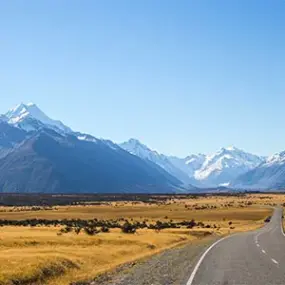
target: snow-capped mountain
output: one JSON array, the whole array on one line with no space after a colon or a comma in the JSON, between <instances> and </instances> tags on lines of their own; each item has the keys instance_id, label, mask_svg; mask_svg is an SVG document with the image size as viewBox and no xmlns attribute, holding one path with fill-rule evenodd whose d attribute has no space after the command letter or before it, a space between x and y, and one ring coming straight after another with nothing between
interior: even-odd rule
<instances>
[{"instance_id":1,"label":"snow-capped mountain","mask_svg":"<svg viewBox=\"0 0 285 285\"><path fill-rule=\"evenodd\" d=\"M131 139L126 142L120 144L120 147L132 154L141 158L152 162L158 165L166 171L178 179L182 182L187 185L191 184L193 182L189 176L181 169L172 163L171 159L168 157L162 154L160 154L156 151L152 150L142 143L136 139Z\"/></svg>"},{"instance_id":2,"label":"snow-capped mountain","mask_svg":"<svg viewBox=\"0 0 285 285\"><path fill-rule=\"evenodd\" d=\"M231 183L231 187L239 188L244 189L253 189L258 190L271 189L269 188L276 189L285 188L285 151L278 153L273 155L269 157L261 164L257 167L248 172L241 175L235 180Z\"/></svg>"},{"instance_id":3,"label":"snow-capped mountain","mask_svg":"<svg viewBox=\"0 0 285 285\"><path fill-rule=\"evenodd\" d=\"M285 156L285 152L279 153L267 158L248 153L235 147L222 148L215 153L210 155L200 154L193 154L183 158L161 154L151 149L137 140L132 139L119 145L103 139L98 139L91 135L78 132L74 132L60 121L52 119L39 109L36 105L31 103L27 104L23 103L8 111L5 115L0 115L0 159L1 159L13 152L23 141L30 140L42 131L50 134L52 138L56 140L57 135L64 137L68 142L73 143L80 141L83 143L80 147L90 147L90 150L96 147L105 152L111 151L115 157L122 157L121 162L121 167L128 169L127 164L130 159L134 164L138 163L151 176L154 172L156 177L160 176L166 183L180 187L183 183L183 189L197 189L193 187L200 187L204 188L222 186L227 186L245 189L266 189L270 187L279 188L285 186ZM42 140L44 136L39 136L38 139Z\"/></svg>"},{"instance_id":4,"label":"snow-capped mountain","mask_svg":"<svg viewBox=\"0 0 285 285\"><path fill-rule=\"evenodd\" d=\"M60 121L51 119L44 113L38 108L36 104L32 103L25 104L21 103L14 108L10 109L5 115L9 124L16 126L26 131L33 131L45 126L54 130L66 133L73 132L70 128L66 126Z\"/></svg>"},{"instance_id":5,"label":"snow-capped mountain","mask_svg":"<svg viewBox=\"0 0 285 285\"><path fill-rule=\"evenodd\" d=\"M129 152L144 159L149 160L157 164L170 173L185 183L190 183L195 186L204 188L208 187L227 186L239 176L253 169L264 162L265 158L252 154L246 152L235 147L222 148L215 153L210 155L200 154L187 156L186 158L180 158L173 156L167 156L152 150L137 140L133 139L120 145L123 148Z\"/></svg>"},{"instance_id":6,"label":"snow-capped mountain","mask_svg":"<svg viewBox=\"0 0 285 285\"><path fill-rule=\"evenodd\" d=\"M55 120L46 115L36 104L32 103L28 103L26 104L22 103L11 109L4 115L0 115L0 120L7 122L12 125L21 129L28 132L32 131L36 131L45 128L53 129L55 131L64 134L71 134L77 137L77 139L84 141L94 142L103 141L103 140L98 139L91 135L78 132L73 132L72 129L65 125L59 120Z\"/></svg>"},{"instance_id":7,"label":"snow-capped mountain","mask_svg":"<svg viewBox=\"0 0 285 285\"><path fill-rule=\"evenodd\" d=\"M213 154L206 157L204 162L200 169L196 170L194 174L195 179L201 182L205 185L210 186L227 186L235 179L240 175L249 171L253 169L259 165L264 162L264 158L256 155L245 152L235 147L230 147L226 148L222 148L217 152Z\"/></svg>"},{"instance_id":8,"label":"snow-capped mountain","mask_svg":"<svg viewBox=\"0 0 285 285\"><path fill-rule=\"evenodd\" d=\"M182 171L184 176L189 177L184 179L189 180L193 175L194 171L200 167L205 159L205 155L200 154L198 155L193 155L185 158L181 158L173 156L168 156L161 154L156 151L151 149L136 139L131 139L126 142L120 144L121 147L127 151L132 154L151 161L159 165L169 172L177 172L181 174Z\"/></svg>"},{"instance_id":9,"label":"snow-capped mountain","mask_svg":"<svg viewBox=\"0 0 285 285\"><path fill-rule=\"evenodd\" d=\"M273 165L281 165L285 164L285 151L279 153L277 153L271 156L270 156L264 161L263 166L265 167L269 167Z\"/></svg>"},{"instance_id":10,"label":"snow-capped mountain","mask_svg":"<svg viewBox=\"0 0 285 285\"><path fill-rule=\"evenodd\" d=\"M198 155L193 154L193 155L188 156L185 158L180 158L173 156L169 156L168 158L172 164L178 168L182 171L186 173L192 180L193 181L194 174L196 170L200 169L204 162L206 158L206 155L204 154L196 154Z\"/></svg>"},{"instance_id":11,"label":"snow-capped mountain","mask_svg":"<svg viewBox=\"0 0 285 285\"><path fill-rule=\"evenodd\" d=\"M157 165L151 162L130 154L113 142L77 132L73 132L70 128L44 114L35 104L21 104L0 117L0 192L34 192L57 193L88 193L127 192L144 193L168 193L185 192L182 182Z\"/></svg>"}]
</instances>

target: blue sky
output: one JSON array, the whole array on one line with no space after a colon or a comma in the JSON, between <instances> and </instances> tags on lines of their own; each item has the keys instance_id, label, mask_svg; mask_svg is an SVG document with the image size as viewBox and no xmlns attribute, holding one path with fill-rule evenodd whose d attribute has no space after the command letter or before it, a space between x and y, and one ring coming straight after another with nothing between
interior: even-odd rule
<instances>
[{"instance_id":1,"label":"blue sky","mask_svg":"<svg viewBox=\"0 0 285 285\"><path fill-rule=\"evenodd\" d=\"M189 1L147 0L117 0L76 1L68 0L16 1L0 0L0 113L4 112L17 103L33 101L51 117L60 119L74 129L119 142L135 137L160 152L182 156L198 152L210 153L223 146L233 145L251 152L265 155L285 150L284 112L285 102L285 1L281 0L201 0Z\"/></svg>"}]
</instances>

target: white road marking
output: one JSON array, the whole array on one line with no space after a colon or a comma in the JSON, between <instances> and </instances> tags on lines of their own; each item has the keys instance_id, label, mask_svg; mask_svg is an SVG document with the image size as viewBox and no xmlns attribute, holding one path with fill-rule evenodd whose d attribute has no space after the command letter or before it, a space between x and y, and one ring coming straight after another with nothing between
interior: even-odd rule
<instances>
[{"instance_id":1,"label":"white road marking","mask_svg":"<svg viewBox=\"0 0 285 285\"><path fill-rule=\"evenodd\" d=\"M262 227L262 231L257 234L254 238L256 243L260 242L258 241L260 240L258 240L260 236L270 231L272 229L270 228L266 228L266 225L263 229ZM285 237L285 234L284 235Z\"/></svg>"},{"instance_id":2,"label":"white road marking","mask_svg":"<svg viewBox=\"0 0 285 285\"><path fill-rule=\"evenodd\" d=\"M264 232L261 232L256 235L256 239L258 239L258 237Z\"/></svg>"},{"instance_id":3,"label":"white road marking","mask_svg":"<svg viewBox=\"0 0 285 285\"><path fill-rule=\"evenodd\" d=\"M186 285L192 285L193 281L198 270L201 264L206 256L210 251L212 249L218 244L224 240L233 236L234 236L233 234L232 236L228 236L221 239L217 241L208 248L201 257L195 267Z\"/></svg>"},{"instance_id":4,"label":"white road marking","mask_svg":"<svg viewBox=\"0 0 285 285\"><path fill-rule=\"evenodd\" d=\"M272 262L276 264L279 264L275 259L271 258Z\"/></svg>"},{"instance_id":5,"label":"white road marking","mask_svg":"<svg viewBox=\"0 0 285 285\"><path fill-rule=\"evenodd\" d=\"M201 257L195 267L186 285L192 285L193 282L196 274L201 264L206 256L210 251L212 249L218 244L222 241L233 236L235 235L232 235L232 236L228 236L221 239L217 241L208 248ZM272 229L268 228L266 230L260 233L255 237L256 239L257 240L260 235L264 233L268 232ZM284 230L283 227L282 218L281 221L281 231L284 236L285 236ZM271 259L275 264L279 264L275 259ZM266 251L262 249L262 251L265 255L266 253ZM257 243L256 245L259 247L261 246Z\"/></svg>"}]
</instances>

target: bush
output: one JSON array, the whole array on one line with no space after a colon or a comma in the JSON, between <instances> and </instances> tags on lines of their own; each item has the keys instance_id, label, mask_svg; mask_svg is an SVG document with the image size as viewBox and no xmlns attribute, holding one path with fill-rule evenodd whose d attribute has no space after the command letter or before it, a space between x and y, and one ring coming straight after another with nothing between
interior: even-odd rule
<instances>
[{"instance_id":1,"label":"bush","mask_svg":"<svg viewBox=\"0 0 285 285\"><path fill-rule=\"evenodd\" d=\"M80 227L76 227L74 230L77 235L81 232L82 228Z\"/></svg>"},{"instance_id":2,"label":"bush","mask_svg":"<svg viewBox=\"0 0 285 285\"><path fill-rule=\"evenodd\" d=\"M133 234L136 233L136 229L135 225L130 224L129 222L125 222L124 225L122 225L121 229L123 233Z\"/></svg>"},{"instance_id":3,"label":"bush","mask_svg":"<svg viewBox=\"0 0 285 285\"><path fill-rule=\"evenodd\" d=\"M194 219L191 220L191 221L187 223L187 228L190 229L191 229L197 225Z\"/></svg>"},{"instance_id":4,"label":"bush","mask_svg":"<svg viewBox=\"0 0 285 285\"><path fill-rule=\"evenodd\" d=\"M99 233L99 231L94 227L85 227L84 230L86 234L92 236Z\"/></svg>"},{"instance_id":5,"label":"bush","mask_svg":"<svg viewBox=\"0 0 285 285\"><path fill-rule=\"evenodd\" d=\"M109 233L110 231L111 230L107 227L106 226L102 226L101 228L101 232L104 233Z\"/></svg>"},{"instance_id":6,"label":"bush","mask_svg":"<svg viewBox=\"0 0 285 285\"><path fill-rule=\"evenodd\" d=\"M67 226L59 231L62 233L68 233L72 232L73 228L69 226Z\"/></svg>"},{"instance_id":7,"label":"bush","mask_svg":"<svg viewBox=\"0 0 285 285\"><path fill-rule=\"evenodd\" d=\"M204 228L205 226L206 225L202 222L198 222L197 225L199 227L200 227Z\"/></svg>"}]
</instances>

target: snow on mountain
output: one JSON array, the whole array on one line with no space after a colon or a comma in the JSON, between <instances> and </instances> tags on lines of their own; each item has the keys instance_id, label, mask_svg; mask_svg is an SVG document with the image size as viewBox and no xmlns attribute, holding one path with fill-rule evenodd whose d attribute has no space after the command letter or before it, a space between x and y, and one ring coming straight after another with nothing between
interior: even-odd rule
<instances>
[{"instance_id":1,"label":"snow on mountain","mask_svg":"<svg viewBox=\"0 0 285 285\"><path fill-rule=\"evenodd\" d=\"M72 134L76 136L78 140L91 142L96 143L99 141L100 141L102 140L98 139L91 135L78 132L75 132Z\"/></svg>"},{"instance_id":2,"label":"snow on mountain","mask_svg":"<svg viewBox=\"0 0 285 285\"><path fill-rule=\"evenodd\" d=\"M188 176L191 180L192 184L196 184L194 185L199 186L200 183L197 183L193 177L196 170L200 169L204 162L206 158L206 155L202 154L196 154L198 155L193 154L193 155L188 156L185 158L181 158L173 156L168 156L169 161L176 167L188 175Z\"/></svg>"},{"instance_id":3,"label":"snow on mountain","mask_svg":"<svg viewBox=\"0 0 285 285\"><path fill-rule=\"evenodd\" d=\"M248 153L235 147L229 147L227 148L222 148L217 152L211 155L207 156L201 168L195 171L194 176L197 180L208 186L228 185L232 181L240 175L249 171L253 169L259 165L264 162L264 158L259 156Z\"/></svg>"},{"instance_id":4,"label":"snow on mountain","mask_svg":"<svg viewBox=\"0 0 285 285\"><path fill-rule=\"evenodd\" d=\"M262 163L257 167L248 172L241 175L236 179L232 182L230 186L235 188L242 189L252 189L256 190L273 189L285 189L285 151L278 153L273 155L269 157Z\"/></svg>"},{"instance_id":5,"label":"snow on mountain","mask_svg":"<svg viewBox=\"0 0 285 285\"><path fill-rule=\"evenodd\" d=\"M60 121L51 119L44 113L38 108L36 104L32 103L24 104L22 103L11 109L4 115L8 118L8 123L15 126L27 131L32 131L45 126L61 132L68 133L73 132L70 128L66 126Z\"/></svg>"},{"instance_id":6,"label":"snow on mountain","mask_svg":"<svg viewBox=\"0 0 285 285\"><path fill-rule=\"evenodd\" d=\"M275 169L279 166L285 167L285 152L273 155L267 159L259 156L248 153L234 147L222 148L217 152L211 155L197 154L193 154L185 158L180 158L173 156L167 156L152 150L134 138L119 145L120 149L122 148L132 154L156 164L170 174L186 185L193 185L203 187L216 187L222 185L232 185L233 181L244 174L249 173L256 168L262 173L268 168ZM0 122L6 122L23 130L28 131L33 131L48 128L62 134L69 134L77 137L77 139L95 143L101 142L114 150L119 147L112 142L99 139L87 134L83 134L79 132L74 132L60 121L51 119L44 113L34 103L24 104L23 103L10 110L4 115L0 116ZM256 180L261 179L258 172L251 180ZM245 181L240 180L238 185L246 184L250 184ZM267 174L269 181L270 173L270 169ZM283 173L283 169L279 173Z\"/></svg>"},{"instance_id":7,"label":"snow on mountain","mask_svg":"<svg viewBox=\"0 0 285 285\"><path fill-rule=\"evenodd\" d=\"M268 157L265 161L263 165L263 167L268 167L272 165L283 164L285 163L285 151L282 152L278 153L277 153L273 155Z\"/></svg>"},{"instance_id":8,"label":"snow on mountain","mask_svg":"<svg viewBox=\"0 0 285 285\"><path fill-rule=\"evenodd\" d=\"M192 154L194 155L187 156L185 159L185 164L193 167L194 168L198 169L199 168L202 166L206 158L206 155L204 154L196 154L198 155Z\"/></svg>"},{"instance_id":9,"label":"snow on mountain","mask_svg":"<svg viewBox=\"0 0 285 285\"><path fill-rule=\"evenodd\" d=\"M204 154L192 154L194 155L187 156L185 159L185 165L186 165L188 170L188 174L191 176L194 176L195 171L201 168L206 159L206 155Z\"/></svg>"},{"instance_id":10,"label":"snow on mountain","mask_svg":"<svg viewBox=\"0 0 285 285\"><path fill-rule=\"evenodd\" d=\"M145 145L143 144L139 141L135 139L131 139L128 141L120 144L120 147L132 154L137 156L143 159L148 160L158 165L166 171L178 179L182 182L187 185L191 184L192 181L189 176L178 167L172 163L170 158L162 154L160 154L156 151L152 150Z\"/></svg>"},{"instance_id":11,"label":"snow on mountain","mask_svg":"<svg viewBox=\"0 0 285 285\"><path fill-rule=\"evenodd\" d=\"M58 120L53 120L40 110L36 104L32 103L24 104L22 103L11 109L4 115L0 115L0 121L4 121L23 130L27 132L39 130L44 128L48 128L53 130L61 134L67 134L74 135L78 140L92 142L94 143L101 142L113 149L119 146L116 146L109 141L98 139L91 135L83 133L78 132L74 132L68 127Z\"/></svg>"},{"instance_id":12,"label":"snow on mountain","mask_svg":"<svg viewBox=\"0 0 285 285\"><path fill-rule=\"evenodd\" d=\"M159 156L158 152L152 150L145 145L140 142L139 140L135 139L131 138L133 139L130 139L126 142L121 143L120 146L125 150L132 154L140 157L146 159L150 160L154 162L158 161L160 158L160 154Z\"/></svg>"},{"instance_id":13,"label":"snow on mountain","mask_svg":"<svg viewBox=\"0 0 285 285\"><path fill-rule=\"evenodd\" d=\"M131 138L129 141L120 145L122 148L135 155L153 162L157 164L170 173L185 183L189 183L196 186L205 188L208 187L227 186L239 176L253 169L265 161L265 158L263 157L248 153L235 147L222 148L215 153L210 155L200 154L194 154L184 158L180 158L173 156L166 156L150 149L139 141ZM273 160L278 158L274 157L267 162L269 163Z\"/></svg>"}]
</instances>

